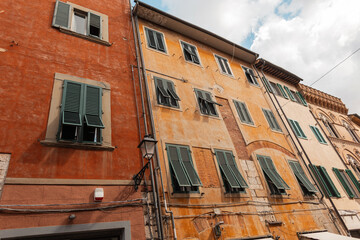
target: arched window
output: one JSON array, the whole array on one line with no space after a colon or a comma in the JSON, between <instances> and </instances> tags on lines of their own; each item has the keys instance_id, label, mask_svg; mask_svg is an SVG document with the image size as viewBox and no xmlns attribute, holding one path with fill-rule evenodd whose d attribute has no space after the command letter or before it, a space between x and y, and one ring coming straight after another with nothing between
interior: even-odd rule
<instances>
[{"instance_id":1,"label":"arched window","mask_svg":"<svg viewBox=\"0 0 360 240\"><path fill-rule=\"evenodd\" d=\"M354 170L357 176L360 178L360 166L358 162L354 157L349 154L347 154L346 157L348 161Z\"/></svg>"},{"instance_id":2,"label":"arched window","mask_svg":"<svg viewBox=\"0 0 360 240\"><path fill-rule=\"evenodd\" d=\"M355 132L352 128L347 122L343 120L343 125L347 130L355 142L359 143L360 142L359 138Z\"/></svg>"},{"instance_id":3,"label":"arched window","mask_svg":"<svg viewBox=\"0 0 360 240\"><path fill-rule=\"evenodd\" d=\"M320 114L320 116L321 120L329 133L331 137L335 137L337 138L339 137L336 131L334 126L333 125L329 120L329 119L325 117L326 116Z\"/></svg>"}]
</instances>

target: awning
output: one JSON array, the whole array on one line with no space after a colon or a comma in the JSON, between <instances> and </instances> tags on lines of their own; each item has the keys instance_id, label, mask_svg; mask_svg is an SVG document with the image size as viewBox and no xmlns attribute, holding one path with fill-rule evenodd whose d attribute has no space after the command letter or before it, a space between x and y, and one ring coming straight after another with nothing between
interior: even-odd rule
<instances>
[{"instance_id":1,"label":"awning","mask_svg":"<svg viewBox=\"0 0 360 240\"><path fill-rule=\"evenodd\" d=\"M317 232L315 233L307 233L299 234L299 239L302 240L359 240L356 238L354 238L336 234L331 233L327 232Z\"/></svg>"}]
</instances>

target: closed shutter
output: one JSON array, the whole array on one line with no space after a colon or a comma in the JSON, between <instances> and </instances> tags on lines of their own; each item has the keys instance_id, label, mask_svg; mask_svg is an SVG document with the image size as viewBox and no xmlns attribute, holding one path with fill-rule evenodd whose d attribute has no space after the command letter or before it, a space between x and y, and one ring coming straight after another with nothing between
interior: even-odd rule
<instances>
[{"instance_id":1,"label":"closed shutter","mask_svg":"<svg viewBox=\"0 0 360 240\"><path fill-rule=\"evenodd\" d=\"M314 185L310 182L302 168L298 162L293 161L289 161L290 166L293 171L299 182L301 182L304 187L311 193L313 193L317 192L317 191Z\"/></svg>"},{"instance_id":2,"label":"closed shutter","mask_svg":"<svg viewBox=\"0 0 360 240\"><path fill-rule=\"evenodd\" d=\"M177 147L173 146L167 146L168 155L171 168L172 168L174 174L179 186L182 187L190 187L191 185L187 177L185 170L182 165L180 161L180 157L179 156Z\"/></svg>"},{"instance_id":3,"label":"closed shutter","mask_svg":"<svg viewBox=\"0 0 360 240\"><path fill-rule=\"evenodd\" d=\"M339 198L341 197L340 193L339 193L330 177L329 176L325 168L321 166L319 166L319 170L321 174L325 177L325 183L326 181L329 188L331 192L332 190L333 195L334 195Z\"/></svg>"},{"instance_id":4,"label":"closed shutter","mask_svg":"<svg viewBox=\"0 0 360 240\"><path fill-rule=\"evenodd\" d=\"M284 88L286 91L288 95L292 101L296 101L296 100L293 95L289 88L286 86L284 86Z\"/></svg>"},{"instance_id":5,"label":"closed shutter","mask_svg":"<svg viewBox=\"0 0 360 240\"><path fill-rule=\"evenodd\" d=\"M274 125L275 125L275 130L280 131L281 131L281 129L274 115L271 111L269 111L269 115L272 120Z\"/></svg>"},{"instance_id":6,"label":"closed shutter","mask_svg":"<svg viewBox=\"0 0 360 240\"><path fill-rule=\"evenodd\" d=\"M195 169L191 160L189 149L186 147L179 147L180 154L183 166L189 179L192 186L201 186L201 182L197 173Z\"/></svg>"},{"instance_id":7,"label":"closed shutter","mask_svg":"<svg viewBox=\"0 0 360 240\"><path fill-rule=\"evenodd\" d=\"M354 195L347 183L346 181L341 174L339 170L340 169L334 168L333 169L333 170L335 174L341 183L347 193L350 198L354 198Z\"/></svg>"},{"instance_id":8,"label":"closed shutter","mask_svg":"<svg viewBox=\"0 0 360 240\"><path fill-rule=\"evenodd\" d=\"M151 30L146 28L146 31L148 39L148 46L152 48L157 49L156 44L155 36L155 32Z\"/></svg>"},{"instance_id":9,"label":"closed shutter","mask_svg":"<svg viewBox=\"0 0 360 240\"><path fill-rule=\"evenodd\" d=\"M236 109L237 109L238 114L241 121L242 122L246 123L247 122L243 112L242 111L241 106L240 104L242 103L235 101L234 101Z\"/></svg>"},{"instance_id":10,"label":"closed shutter","mask_svg":"<svg viewBox=\"0 0 360 240\"><path fill-rule=\"evenodd\" d=\"M323 191L327 193L329 197L332 197L333 195L328 187L328 186L325 181L317 167L317 166L310 164L309 165L309 166L315 176Z\"/></svg>"},{"instance_id":11,"label":"closed shutter","mask_svg":"<svg viewBox=\"0 0 360 240\"><path fill-rule=\"evenodd\" d=\"M288 99L288 97L283 88L281 84L277 83L277 85L279 89L280 90L283 97L287 99Z\"/></svg>"},{"instance_id":12,"label":"closed shutter","mask_svg":"<svg viewBox=\"0 0 360 240\"><path fill-rule=\"evenodd\" d=\"M225 179L229 184L231 188L241 188L240 184L239 184L227 163L224 152L222 151L216 151L215 153L221 172L222 172Z\"/></svg>"},{"instance_id":13,"label":"closed shutter","mask_svg":"<svg viewBox=\"0 0 360 240\"><path fill-rule=\"evenodd\" d=\"M89 21L88 22L88 31L90 36L101 38L101 18L100 16L90 12L88 14Z\"/></svg>"},{"instance_id":14,"label":"closed shutter","mask_svg":"<svg viewBox=\"0 0 360 240\"><path fill-rule=\"evenodd\" d=\"M300 137L301 137L306 139L307 138L300 126L298 122L296 121L294 121L294 125L295 124L297 128L300 133Z\"/></svg>"},{"instance_id":15,"label":"closed shutter","mask_svg":"<svg viewBox=\"0 0 360 240\"><path fill-rule=\"evenodd\" d=\"M268 122L271 129L275 129L275 127L274 122L273 124L270 114L269 116L269 111L264 109L263 108L263 112Z\"/></svg>"},{"instance_id":16,"label":"closed shutter","mask_svg":"<svg viewBox=\"0 0 360 240\"><path fill-rule=\"evenodd\" d=\"M231 169L239 185L243 188L247 188L248 186L244 179L240 173L237 167L233 156L231 152L225 152L225 157L226 157L229 168Z\"/></svg>"},{"instance_id":17,"label":"closed shutter","mask_svg":"<svg viewBox=\"0 0 360 240\"><path fill-rule=\"evenodd\" d=\"M52 26L57 27L69 28L70 26L69 22L71 6L68 4L60 1L56 1L53 19Z\"/></svg>"},{"instance_id":18,"label":"closed shutter","mask_svg":"<svg viewBox=\"0 0 360 240\"><path fill-rule=\"evenodd\" d=\"M253 125L253 122L249 112L245 103L236 101L234 99L234 103L238 113L239 117L241 121L241 122Z\"/></svg>"},{"instance_id":19,"label":"closed shutter","mask_svg":"<svg viewBox=\"0 0 360 240\"><path fill-rule=\"evenodd\" d=\"M355 186L360 193L360 184L355 177L351 170L347 169L345 170L348 175Z\"/></svg>"},{"instance_id":20,"label":"closed shutter","mask_svg":"<svg viewBox=\"0 0 360 240\"><path fill-rule=\"evenodd\" d=\"M86 85L85 88L85 120L88 126L93 127L100 128L104 128L104 125L102 121L101 96L102 98L102 89L98 87Z\"/></svg>"},{"instance_id":21,"label":"closed shutter","mask_svg":"<svg viewBox=\"0 0 360 240\"><path fill-rule=\"evenodd\" d=\"M297 92L298 95L301 101L304 106L308 106L306 101L302 94L299 92Z\"/></svg>"},{"instance_id":22,"label":"closed shutter","mask_svg":"<svg viewBox=\"0 0 360 240\"><path fill-rule=\"evenodd\" d=\"M268 92L272 93L273 91L269 81L268 81L266 77L263 77L262 80L265 87L268 91Z\"/></svg>"},{"instance_id":23,"label":"closed shutter","mask_svg":"<svg viewBox=\"0 0 360 240\"><path fill-rule=\"evenodd\" d=\"M163 35L161 33L157 32L156 33L157 46L158 50L165 52L165 46L163 38Z\"/></svg>"},{"instance_id":24,"label":"closed shutter","mask_svg":"<svg viewBox=\"0 0 360 240\"><path fill-rule=\"evenodd\" d=\"M316 130L315 127L311 126L310 127L315 136L319 142L322 142L322 140L320 139Z\"/></svg>"},{"instance_id":25,"label":"closed shutter","mask_svg":"<svg viewBox=\"0 0 360 240\"><path fill-rule=\"evenodd\" d=\"M61 123L67 125L82 126L81 116L82 96L82 89L83 85L78 83L68 81L64 81L63 95L62 99L62 119Z\"/></svg>"},{"instance_id":26,"label":"closed shutter","mask_svg":"<svg viewBox=\"0 0 360 240\"><path fill-rule=\"evenodd\" d=\"M299 137L301 136L299 135L301 135L296 126L293 120L289 119L288 118L291 127L295 133L296 136Z\"/></svg>"}]
</instances>

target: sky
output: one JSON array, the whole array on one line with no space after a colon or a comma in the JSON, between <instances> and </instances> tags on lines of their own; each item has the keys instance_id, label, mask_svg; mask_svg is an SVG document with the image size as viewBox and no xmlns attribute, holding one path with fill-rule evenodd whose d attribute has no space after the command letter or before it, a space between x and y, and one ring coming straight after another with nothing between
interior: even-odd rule
<instances>
[{"instance_id":1,"label":"sky","mask_svg":"<svg viewBox=\"0 0 360 240\"><path fill-rule=\"evenodd\" d=\"M210 31L257 53L263 58L295 74L303 79L302 83L340 98L349 109L349 114L354 113L360 114L360 75L356 71L360 66L360 16L360 0L228 0L142 0L142 1L177 17ZM317 80L339 63L356 51L359 50L329 73L318 81Z\"/></svg>"}]
</instances>

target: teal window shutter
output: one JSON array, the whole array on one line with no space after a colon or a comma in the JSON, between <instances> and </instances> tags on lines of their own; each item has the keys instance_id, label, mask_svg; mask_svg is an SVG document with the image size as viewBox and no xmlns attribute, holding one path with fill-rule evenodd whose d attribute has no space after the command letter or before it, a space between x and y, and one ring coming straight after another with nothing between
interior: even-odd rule
<instances>
[{"instance_id":1,"label":"teal window shutter","mask_svg":"<svg viewBox=\"0 0 360 240\"><path fill-rule=\"evenodd\" d=\"M182 164L181 165L180 155L176 146L169 146L168 144L167 149L168 157L170 164L172 170L174 175L177 182L180 187L190 187L191 185L189 181L186 173L184 168Z\"/></svg>"},{"instance_id":2,"label":"teal window shutter","mask_svg":"<svg viewBox=\"0 0 360 240\"><path fill-rule=\"evenodd\" d=\"M267 164L270 169L280 182L281 182L285 189L290 189L290 188L279 174L276 169L273 162L270 157L264 157L266 162L267 162Z\"/></svg>"},{"instance_id":3,"label":"teal window shutter","mask_svg":"<svg viewBox=\"0 0 360 240\"><path fill-rule=\"evenodd\" d=\"M148 46L151 48L157 49L156 44L155 36L155 32L147 28L145 28L146 34L148 38L147 37L148 41Z\"/></svg>"},{"instance_id":4,"label":"teal window shutter","mask_svg":"<svg viewBox=\"0 0 360 240\"><path fill-rule=\"evenodd\" d=\"M200 59L199 61L198 53L196 47L189 44L181 41L181 44L183 49L183 53L186 61L188 61L196 64L200 64Z\"/></svg>"},{"instance_id":5,"label":"teal window shutter","mask_svg":"<svg viewBox=\"0 0 360 240\"><path fill-rule=\"evenodd\" d=\"M82 84L68 81L64 81L64 84L62 100L62 111L61 115L62 121L60 122L64 125L82 126L81 116L82 98L82 90L83 86Z\"/></svg>"},{"instance_id":6,"label":"teal window shutter","mask_svg":"<svg viewBox=\"0 0 360 240\"><path fill-rule=\"evenodd\" d=\"M171 81L156 77L154 78L155 82L157 101L157 103L161 105L172 107L179 108L178 100L179 101L181 100L180 99L175 90L174 83Z\"/></svg>"},{"instance_id":7,"label":"teal window shutter","mask_svg":"<svg viewBox=\"0 0 360 240\"><path fill-rule=\"evenodd\" d=\"M101 103L102 95L102 89L98 87L87 85L85 87L85 119L87 126L98 128L104 128L104 125L102 121L102 101Z\"/></svg>"},{"instance_id":8,"label":"teal window shutter","mask_svg":"<svg viewBox=\"0 0 360 240\"><path fill-rule=\"evenodd\" d=\"M179 148L181 159L182 160L181 163L182 163L185 170L188 178L192 186L201 186L201 182L199 177L195 169L191 160L191 156L188 147L179 146Z\"/></svg>"},{"instance_id":9,"label":"teal window shutter","mask_svg":"<svg viewBox=\"0 0 360 240\"><path fill-rule=\"evenodd\" d=\"M225 182L230 185L231 188L241 188L240 184L239 184L231 170L228 164L226 159L225 154L223 151L215 151L215 153L221 172L222 176Z\"/></svg>"},{"instance_id":10,"label":"teal window shutter","mask_svg":"<svg viewBox=\"0 0 360 240\"><path fill-rule=\"evenodd\" d=\"M308 105L305 99L301 93L299 92L297 92L298 95L301 101L304 106L308 106Z\"/></svg>"},{"instance_id":11,"label":"teal window shutter","mask_svg":"<svg viewBox=\"0 0 360 240\"><path fill-rule=\"evenodd\" d=\"M310 126L311 129L317 139L320 143L324 143L325 144L326 142L318 128L314 126Z\"/></svg>"},{"instance_id":12,"label":"teal window shutter","mask_svg":"<svg viewBox=\"0 0 360 240\"><path fill-rule=\"evenodd\" d=\"M221 72L225 74L232 75L232 71L231 70L228 62L227 59L224 58L217 55L215 55L215 57L217 60L220 66Z\"/></svg>"},{"instance_id":13,"label":"teal window shutter","mask_svg":"<svg viewBox=\"0 0 360 240\"><path fill-rule=\"evenodd\" d=\"M267 120L269 125L271 129L278 131L282 131L274 115L271 110L263 109L262 109L266 119Z\"/></svg>"},{"instance_id":14,"label":"teal window shutter","mask_svg":"<svg viewBox=\"0 0 360 240\"><path fill-rule=\"evenodd\" d=\"M298 130L300 133L300 137L306 139L307 139L307 138L300 126L298 122L296 121L294 121L295 124L298 129Z\"/></svg>"},{"instance_id":15,"label":"teal window shutter","mask_svg":"<svg viewBox=\"0 0 360 240\"><path fill-rule=\"evenodd\" d=\"M57 0L55 6L54 14L53 19L52 26L57 27L69 28L70 26L70 14L71 6L68 4Z\"/></svg>"},{"instance_id":16,"label":"teal window shutter","mask_svg":"<svg viewBox=\"0 0 360 240\"><path fill-rule=\"evenodd\" d=\"M358 191L360 192L360 184L355 177L351 170L347 169L345 171L348 175Z\"/></svg>"},{"instance_id":17,"label":"teal window shutter","mask_svg":"<svg viewBox=\"0 0 360 240\"><path fill-rule=\"evenodd\" d=\"M337 189L336 188L333 182L329 176L325 168L321 166L319 166L319 170L324 179L324 180L327 184L329 189L330 189L331 192L332 190L332 195L337 197L340 198L341 196Z\"/></svg>"},{"instance_id":18,"label":"teal window shutter","mask_svg":"<svg viewBox=\"0 0 360 240\"><path fill-rule=\"evenodd\" d=\"M234 103L238 113L239 117L241 121L241 122L246 123L251 125L255 125L254 124L249 112L245 103L234 100L233 101Z\"/></svg>"},{"instance_id":19,"label":"teal window shutter","mask_svg":"<svg viewBox=\"0 0 360 240\"><path fill-rule=\"evenodd\" d=\"M354 195L350 188L350 186L348 186L346 179L344 179L339 170L340 169L334 168L333 169L333 170L335 174L344 188L350 198L354 198Z\"/></svg>"},{"instance_id":20,"label":"teal window shutter","mask_svg":"<svg viewBox=\"0 0 360 240\"><path fill-rule=\"evenodd\" d=\"M101 16L97 15L93 13L89 12L88 15L88 33L89 35L94 37L101 38Z\"/></svg>"},{"instance_id":21,"label":"teal window shutter","mask_svg":"<svg viewBox=\"0 0 360 240\"><path fill-rule=\"evenodd\" d=\"M156 32L156 37L158 51L159 50L163 52L166 52L164 40L163 34L158 32Z\"/></svg>"},{"instance_id":22,"label":"teal window shutter","mask_svg":"<svg viewBox=\"0 0 360 240\"><path fill-rule=\"evenodd\" d=\"M288 95L292 101L296 101L296 100L293 95L289 88L286 86L284 86L284 88L286 91Z\"/></svg>"},{"instance_id":23,"label":"teal window shutter","mask_svg":"<svg viewBox=\"0 0 360 240\"><path fill-rule=\"evenodd\" d=\"M223 151L225 152L225 156L227 160L227 163L230 169L234 175L237 181L241 188L248 188L248 184L245 181L245 180L239 171L235 162L234 157L232 153L232 152L227 151Z\"/></svg>"},{"instance_id":24,"label":"teal window shutter","mask_svg":"<svg viewBox=\"0 0 360 240\"><path fill-rule=\"evenodd\" d=\"M268 92L272 93L273 91L269 81L268 81L266 77L262 77L261 79L262 79L263 84L267 90Z\"/></svg>"},{"instance_id":25,"label":"teal window shutter","mask_svg":"<svg viewBox=\"0 0 360 240\"><path fill-rule=\"evenodd\" d=\"M329 197L332 197L333 195L330 190L328 186L324 180L324 179L321 174L317 166L310 164L309 165L309 166L315 176L315 177L320 185L323 191L327 193Z\"/></svg>"},{"instance_id":26,"label":"teal window shutter","mask_svg":"<svg viewBox=\"0 0 360 240\"><path fill-rule=\"evenodd\" d=\"M277 83L276 85L277 85L281 93L284 98L288 99L288 97L283 88L281 84Z\"/></svg>"},{"instance_id":27,"label":"teal window shutter","mask_svg":"<svg viewBox=\"0 0 360 240\"><path fill-rule=\"evenodd\" d=\"M223 106L212 100L211 95L209 92L204 91L197 89L195 89L195 91L197 98L200 110L201 113L206 115L217 116L218 116L215 106L216 105Z\"/></svg>"},{"instance_id":28,"label":"teal window shutter","mask_svg":"<svg viewBox=\"0 0 360 240\"><path fill-rule=\"evenodd\" d=\"M300 126L298 122L294 120L288 119L291 127L295 133L295 134L297 137L307 139L306 135L305 135Z\"/></svg>"},{"instance_id":29,"label":"teal window shutter","mask_svg":"<svg viewBox=\"0 0 360 240\"><path fill-rule=\"evenodd\" d=\"M170 105L174 107L179 107L178 101L181 101L179 97L176 93L175 90L174 83L170 81L167 81L167 92L169 93L170 99Z\"/></svg>"},{"instance_id":30,"label":"teal window shutter","mask_svg":"<svg viewBox=\"0 0 360 240\"><path fill-rule=\"evenodd\" d=\"M301 186L305 188L308 193L312 194L317 192L317 190L314 185L310 182L308 178L300 165L300 163L295 161L289 161L290 166L296 177Z\"/></svg>"}]
</instances>

